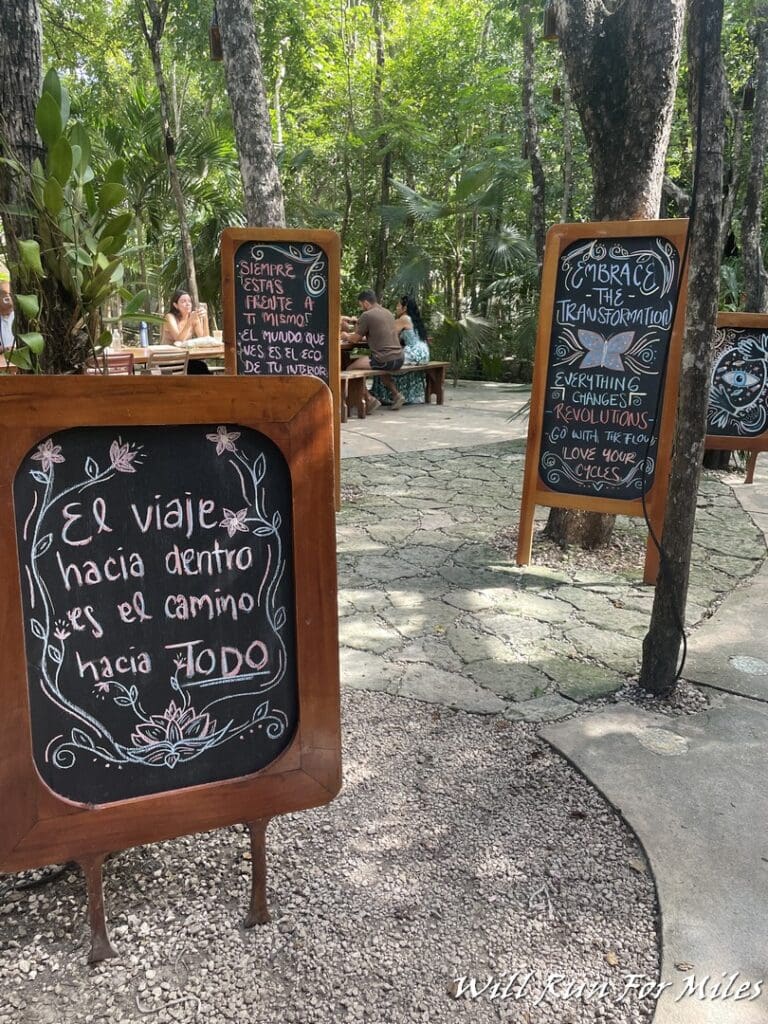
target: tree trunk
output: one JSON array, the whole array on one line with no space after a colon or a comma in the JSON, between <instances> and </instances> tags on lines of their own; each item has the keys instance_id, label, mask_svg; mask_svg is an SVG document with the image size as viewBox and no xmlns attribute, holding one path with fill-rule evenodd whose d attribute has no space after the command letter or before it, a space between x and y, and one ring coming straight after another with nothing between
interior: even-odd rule
<instances>
[{"instance_id":1,"label":"tree trunk","mask_svg":"<svg viewBox=\"0 0 768 1024\"><path fill-rule=\"evenodd\" d=\"M652 219L657 217L661 201L665 157L669 141L681 47L685 0L624 0L618 7L608 6L601 0L555 0L558 34L573 101L579 113L587 144L593 177L593 215L596 220ZM546 533L561 544L563 536L581 536L583 546L589 538L602 537L605 544L611 536L613 517L585 512L581 535L568 524L573 512L551 510ZM593 522L598 515L602 522Z\"/></svg>"},{"instance_id":2,"label":"tree trunk","mask_svg":"<svg viewBox=\"0 0 768 1024\"><path fill-rule=\"evenodd\" d=\"M376 267L374 289L380 298L385 286L389 241L389 226L384 216L384 207L389 205L391 169L391 156L388 133L383 130L385 119L383 100L383 76L385 61L385 48L383 16L380 0L373 0L372 9L376 40L376 66L374 78L373 99L374 122L379 130L378 141L381 162L380 181L380 218L378 232Z\"/></svg>"},{"instance_id":3,"label":"tree trunk","mask_svg":"<svg viewBox=\"0 0 768 1024\"><path fill-rule=\"evenodd\" d=\"M523 44L522 106L525 128L525 140L531 169L532 185L531 208L531 225L537 261L540 274L542 269L546 228L545 199L546 181L540 156L538 124L535 106L534 87L535 58L531 8L529 2L522 2L520 8L520 17L522 26Z\"/></svg>"},{"instance_id":4,"label":"tree trunk","mask_svg":"<svg viewBox=\"0 0 768 1024\"><path fill-rule=\"evenodd\" d=\"M659 210L666 152L669 140L681 47L685 0L626 0L613 10L600 0L556 0L558 32L572 95L584 129L594 181L594 219L655 219Z\"/></svg>"},{"instance_id":5,"label":"tree trunk","mask_svg":"<svg viewBox=\"0 0 768 1024\"><path fill-rule=\"evenodd\" d=\"M571 120L571 96L567 76L564 76L562 85L563 111L563 192L560 218L561 222L569 222L572 218L573 170L573 138Z\"/></svg>"},{"instance_id":6,"label":"tree trunk","mask_svg":"<svg viewBox=\"0 0 768 1024\"><path fill-rule=\"evenodd\" d=\"M273 147L270 118L263 78L261 56L255 29L252 0L216 0L228 93L230 100L244 191L246 219L251 226L285 227L285 217L283 193Z\"/></svg>"},{"instance_id":7,"label":"tree trunk","mask_svg":"<svg viewBox=\"0 0 768 1024\"><path fill-rule=\"evenodd\" d=\"M762 196L765 173L765 155L768 142L768 3L763 0L755 6L755 35L757 47L757 61L751 151L742 224L742 242L746 298L745 307L748 311L764 312L768 298L768 280L763 263L761 241Z\"/></svg>"},{"instance_id":8,"label":"tree trunk","mask_svg":"<svg viewBox=\"0 0 768 1024\"><path fill-rule=\"evenodd\" d=\"M161 56L161 42L164 34L170 0L137 0L137 11L141 28L151 56L160 103L163 137L170 185L176 208L187 281L186 286L194 303L199 302L193 249L186 212L186 208L176 161L176 140L171 128L172 111Z\"/></svg>"},{"instance_id":9,"label":"tree trunk","mask_svg":"<svg viewBox=\"0 0 768 1024\"><path fill-rule=\"evenodd\" d=\"M38 0L5 0L0 18L0 154L12 156L26 168L31 168L35 157L44 162L44 152L35 128L35 111L41 92L41 62L42 28ZM33 230L21 217L5 213L3 217L3 225L11 257L16 258L16 237L28 237ZM0 172L0 204L15 204L19 199L15 178L4 167Z\"/></svg>"},{"instance_id":10,"label":"tree trunk","mask_svg":"<svg viewBox=\"0 0 768 1024\"><path fill-rule=\"evenodd\" d=\"M725 177L725 190L721 231L721 259L725 254L729 241L733 237L733 219L736 201L739 193L741 184L743 135L744 120L742 104L736 97L730 96L727 100L727 108L731 121L730 149Z\"/></svg>"},{"instance_id":11,"label":"tree trunk","mask_svg":"<svg viewBox=\"0 0 768 1024\"><path fill-rule=\"evenodd\" d=\"M724 0L691 0L688 49L695 94L694 105L700 130L697 140L696 194L689 259L689 289L678 404L684 415L678 416L663 534L663 555L649 631L644 641L640 685L657 694L668 694L674 686L687 596L696 502L705 438L715 320L718 306L722 204L724 115L725 88L720 45ZM698 96L698 81L703 89Z\"/></svg>"}]
</instances>

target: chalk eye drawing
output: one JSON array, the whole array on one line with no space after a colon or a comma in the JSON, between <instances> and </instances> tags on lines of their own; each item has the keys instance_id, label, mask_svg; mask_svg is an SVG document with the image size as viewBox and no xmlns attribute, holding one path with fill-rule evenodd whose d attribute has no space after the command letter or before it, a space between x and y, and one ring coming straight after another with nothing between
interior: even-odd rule
<instances>
[{"instance_id":1,"label":"chalk eye drawing","mask_svg":"<svg viewBox=\"0 0 768 1024\"><path fill-rule=\"evenodd\" d=\"M630 347L633 341L635 332L631 331L618 333L609 338L605 338L599 333L590 330L578 329L578 335L580 343L587 351L580 364L581 369L599 367L624 372L624 367L621 357Z\"/></svg>"},{"instance_id":2,"label":"chalk eye drawing","mask_svg":"<svg viewBox=\"0 0 768 1024\"><path fill-rule=\"evenodd\" d=\"M768 334L744 334L743 329L725 328L717 330L708 409L708 431L714 435L757 436L768 428Z\"/></svg>"},{"instance_id":3,"label":"chalk eye drawing","mask_svg":"<svg viewBox=\"0 0 768 1024\"><path fill-rule=\"evenodd\" d=\"M737 390L753 388L760 383L760 378L754 374L742 369L728 371L721 376L721 380L725 383Z\"/></svg>"}]
</instances>

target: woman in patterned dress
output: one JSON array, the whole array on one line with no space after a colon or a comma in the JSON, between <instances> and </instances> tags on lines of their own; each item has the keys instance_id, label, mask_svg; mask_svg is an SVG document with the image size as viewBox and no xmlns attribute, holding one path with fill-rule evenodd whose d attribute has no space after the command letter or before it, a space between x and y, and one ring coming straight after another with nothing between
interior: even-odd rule
<instances>
[{"instance_id":1,"label":"woman in patterned dress","mask_svg":"<svg viewBox=\"0 0 768 1024\"><path fill-rule=\"evenodd\" d=\"M404 365L416 365L428 363L430 359L426 328L423 322L418 305L411 296L402 296L395 307L396 325L404 352ZM425 373L416 371L398 376L397 381L398 388L405 400L405 404L420 404L425 402ZM391 404L391 395L379 378L372 380L371 392L384 405Z\"/></svg>"}]
</instances>

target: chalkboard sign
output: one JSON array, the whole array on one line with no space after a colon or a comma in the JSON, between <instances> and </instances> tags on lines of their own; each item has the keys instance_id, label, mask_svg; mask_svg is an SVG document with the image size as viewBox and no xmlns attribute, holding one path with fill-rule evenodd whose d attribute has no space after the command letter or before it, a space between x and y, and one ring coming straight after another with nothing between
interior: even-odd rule
<instances>
[{"instance_id":1,"label":"chalkboard sign","mask_svg":"<svg viewBox=\"0 0 768 1024\"><path fill-rule=\"evenodd\" d=\"M635 238L582 240L573 243L560 255L548 362L539 474L543 482L554 491L632 499L651 487L654 477L657 441L655 418L663 381L679 277L679 253L666 238L648 236Z\"/></svg>"},{"instance_id":2,"label":"chalkboard sign","mask_svg":"<svg viewBox=\"0 0 768 1024\"><path fill-rule=\"evenodd\" d=\"M290 742L297 718L290 472L282 454L267 437L240 424L211 424L190 426L77 428L53 433L35 446L15 473L14 500L23 595L29 693L35 765L54 793L78 802L96 804L252 774L271 762Z\"/></svg>"},{"instance_id":3,"label":"chalkboard sign","mask_svg":"<svg viewBox=\"0 0 768 1024\"><path fill-rule=\"evenodd\" d=\"M518 561L528 562L534 504L639 515L643 496L656 494L655 509L663 508L679 366L680 314L675 321L686 221L634 222L558 225L548 233L536 353Z\"/></svg>"},{"instance_id":4,"label":"chalkboard sign","mask_svg":"<svg viewBox=\"0 0 768 1024\"><path fill-rule=\"evenodd\" d=\"M340 763L331 406L329 391L317 380L222 378L44 378L8 379L0 396L5 438L0 454L0 617L3 633L0 799L5 812L0 838L0 870L18 870L326 803L340 787Z\"/></svg>"},{"instance_id":5,"label":"chalkboard sign","mask_svg":"<svg viewBox=\"0 0 768 1024\"><path fill-rule=\"evenodd\" d=\"M338 364L339 324L338 274L339 240L335 232L267 229L226 229L222 237L222 265L225 312L225 342L230 371L238 374L268 376L316 376L331 387Z\"/></svg>"},{"instance_id":6,"label":"chalkboard sign","mask_svg":"<svg viewBox=\"0 0 768 1024\"><path fill-rule=\"evenodd\" d=\"M739 314L719 314L714 351L707 420L707 447L731 448L757 451L768 449L768 315L743 313Z\"/></svg>"},{"instance_id":7,"label":"chalkboard sign","mask_svg":"<svg viewBox=\"0 0 768 1024\"><path fill-rule=\"evenodd\" d=\"M255 227L242 229L228 228L222 233L222 290L226 369L231 374L260 376L317 377L330 388L333 398L336 463L336 506L340 508L340 424L341 402L339 325L340 321L339 279L340 241L336 232L324 230L272 229Z\"/></svg>"}]
</instances>

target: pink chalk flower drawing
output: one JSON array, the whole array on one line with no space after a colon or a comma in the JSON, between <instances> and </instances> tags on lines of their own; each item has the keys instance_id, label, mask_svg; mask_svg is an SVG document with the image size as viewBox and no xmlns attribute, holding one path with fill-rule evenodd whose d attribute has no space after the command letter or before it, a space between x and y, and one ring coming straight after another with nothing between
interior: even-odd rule
<instances>
[{"instance_id":1,"label":"pink chalk flower drawing","mask_svg":"<svg viewBox=\"0 0 768 1024\"><path fill-rule=\"evenodd\" d=\"M112 442L109 450L110 464L111 468L119 472L130 473L136 473L136 466L133 465L133 461L138 453L138 450L133 450L129 443L121 444L121 438Z\"/></svg>"},{"instance_id":2,"label":"pink chalk flower drawing","mask_svg":"<svg viewBox=\"0 0 768 1024\"><path fill-rule=\"evenodd\" d=\"M43 471L48 472L52 469L54 463L62 463L65 461L64 457L61 453L62 449L60 445L55 445L50 438L38 445L37 450L31 457L33 460L37 460L41 462Z\"/></svg>"},{"instance_id":3,"label":"pink chalk flower drawing","mask_svg":"<svg viewBox=\"0 0 768 1024\"><path fill-rule=\"evenodd\" d=\"M219 525L227 529L228 534L230 538L234 536L236 532L248 532L247 518L248 512L247 508L234 512L226 508L223 509L224 517Z\"/></svg>"},{"instance_id":4,"label":"pink chalk flower drawing","mask_svg":"<svg viewBox=\"0 0 768 1024\"><path fill-rule=\"evenodd\" d=\"M146 748L144 763L159 764L172 768L181 760L186 760L195 754L202 747L210 746L215 738L216 721L207 713L198 713L193 706L183 707L172 700L162 715L154 715L137 726L131 737L136 748Z\"/></svg>"},{"instance_id":5,"label":"pink chalk flower drawing","mask_svg":"<svg viewBox=\"0 0 768 1024\"><path fill-rule=\"evenodd\" d=\"M229 431L227 427L221 425L217 427L217 434L207 434L206 438L216 444L216 455L222 455L225 451L232 452L236 451L235 441L241 436L240 432L234 431Z\"/></svg>"}]
</instances>

